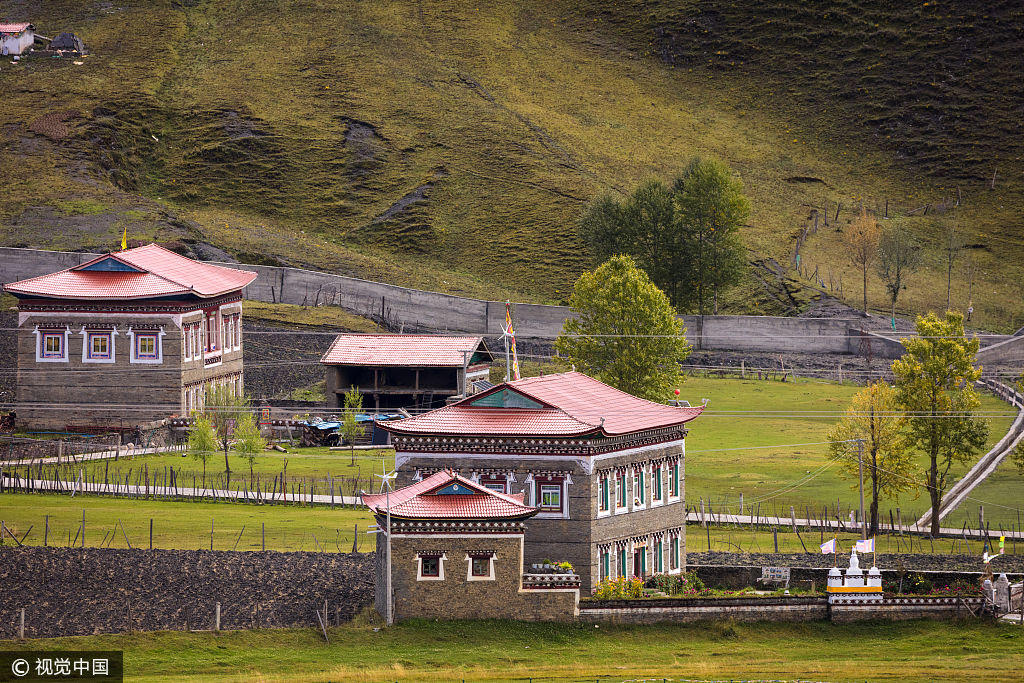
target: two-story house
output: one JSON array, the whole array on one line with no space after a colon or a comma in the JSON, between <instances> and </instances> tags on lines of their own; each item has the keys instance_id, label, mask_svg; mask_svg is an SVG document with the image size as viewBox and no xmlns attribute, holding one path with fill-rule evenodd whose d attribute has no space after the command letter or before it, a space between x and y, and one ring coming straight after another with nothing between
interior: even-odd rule
<instances>
[{"instance_id":1,"label":"two-story house","mask_svg":"<svg viewBox=\"0 0 1024 683\"><path fill-rule=\"evenodd\" d=\"M399 484L410 484L447 468L500 493L523 494L526 503L540 508L526 531L525 562L568 560L578 571L586 591L605 578L683 572L686 562L684 473L686 424L702 413L703 407L674 407L637 398L575 371L507 382L447 406L413 417L381 425L393 435Z\"/></svg>"},{"instance_id":2,"label":"two-story house","mask_svg":"<svg viewBox=\"0 0 1024 683\"><path fill-rule=\"evenodd\" d=\"M17 411L19 424L45 428L76 429L127 427L200 408L206 389L217 385L238 396L243 393L242 289L255 279L256 273L194 261L154 244L103 255L75 267L3 286L18 299Z\"/></svg>"}]
</instances>

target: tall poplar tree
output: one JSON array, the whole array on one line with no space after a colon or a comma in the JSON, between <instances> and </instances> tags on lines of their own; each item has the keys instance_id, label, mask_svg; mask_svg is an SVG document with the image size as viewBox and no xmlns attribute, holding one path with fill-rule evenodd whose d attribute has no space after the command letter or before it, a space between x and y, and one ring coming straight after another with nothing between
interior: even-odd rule
<instances>
[{"instance_id":1,"label":"tall poplar tree","mask_svg":"<svg viewBox=\"0 0 1024 683\"><path fill-rule=\"evenodd\" d=\"M937 537L940 527L939 515L942 496L949 483L949 471L954 464L965 463L973 459L984 446L988 435L988 425L974 414L981 402L973 385L981 376L981 368L974 365L980 341L965 337L963 315L948 310L942 319L932 313L917 319L917 336L901 340L906 353L892 363L898 399L907 415L907 428L910 442L927 456L929 464L925 473L925 484L931 503L931 535Z\"/></svg>"}]
</instances>

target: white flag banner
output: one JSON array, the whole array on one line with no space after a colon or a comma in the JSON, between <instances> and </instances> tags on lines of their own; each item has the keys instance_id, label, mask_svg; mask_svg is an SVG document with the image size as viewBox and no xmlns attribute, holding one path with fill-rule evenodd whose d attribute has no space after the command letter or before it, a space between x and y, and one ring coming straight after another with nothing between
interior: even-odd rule
<instances>
[{"instance_id":1,"label":"white flag banner","mask_svg":"<svg viewBox=\"0 0 1024 683\"><path fill-rule=\"evenodd\" d=\"M875 538L869 539L856 541L855 550L858 552L869 553L875 551Z\"/></svg>"},{"instance_id":2,"label":"white flag banner","mask_svg":"<svg viewBox=\"0 0 1024 683\"><path fill-rule=\"evenodd\" d=\"M820 545L820 549L822 554L832 554L837 552L837 539L832 539Z\"/></svg>"}]
</instances>

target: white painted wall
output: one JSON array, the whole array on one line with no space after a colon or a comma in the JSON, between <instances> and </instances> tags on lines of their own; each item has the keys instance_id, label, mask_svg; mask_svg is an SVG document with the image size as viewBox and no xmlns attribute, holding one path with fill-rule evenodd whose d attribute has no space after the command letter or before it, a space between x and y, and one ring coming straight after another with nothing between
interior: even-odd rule
<instances>
[{"instance_id":1,"label":"white painted wall","mask_svg":"<svg viewBox=\"0 0 1024 683\"><path fill-rule=\"evenodd\" d=\"M27 51L32 45L34 41L34 31L29 28L18 34L4 34L0 35L0 54L5 55L19 55Z\"/></svg>"}]
</instances>

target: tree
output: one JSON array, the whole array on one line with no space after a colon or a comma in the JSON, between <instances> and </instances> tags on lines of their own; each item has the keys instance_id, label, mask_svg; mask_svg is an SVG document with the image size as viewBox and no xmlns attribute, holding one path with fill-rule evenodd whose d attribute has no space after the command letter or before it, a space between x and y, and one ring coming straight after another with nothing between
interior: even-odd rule
<instances>
[{"instance_id":1,"label":"tree","mask_svg":"<svg viewBox=\"0 0 1024 683\"><path fill-rule=\"evenodd\" d=\"M354 449L354 440L363 433L363 428L357 420L357 415L363 411L362 395L355 386L351 386L349 390L344 395L344 410L339 431L344 440L350 443L351 466L355 466Z\"/></svg>"},{"instance_id":2,"label":"tree","mask_svg":"<svg viewBox=\"0 0 1024 683\"><path fill-rule=\"evenodd\" d=\"M749 204L742 192L742 184L733 177L726 166L717 161L695 158L688 165L673 187L676 197L676 207L683 234L682 246L690 252L689 258L692 264L691 280L696 294L699 314L704 315L708 305L708 298L712 298L713 310L717 315L719 292L739 282L746 261L745 252L739 237L739 229L749 218Z\"/></svg>"},{"instance_id":3,"label":"tree","mask_svg":"<svg viewBox=\"0 0 1024 683\"><path fill-rule=\"evenodd\" d=\"M875 259L879 245L880 237L880 231L877 221L862 208L861 215L852 221L845 234L845 240L849 256L853 264L862 270L863 280L863 311L866 315L868 310L867 293L867 283L869 266Z\"/></svg>"},{"instance_id":4,"label":"tree","mask_svg":"<svg viewBox=\"0 0 1024 683\"><path fill-rule=\"evenodd\" d=\"M188 432L187 452L193 457L202 461L203 465L203 485L205 489L206 464L208 459L217 449L217 436L213 424L202 412L194 415L193 423Z\"/></svg>"},{"instance_id":5,"label":"tree","mask_svg":"<svg viewBox=\"0 0 1024 683\"><path fill-rule=\"evenodd\" d=\"M203 413L214 427L220 446L224 452L225 464L225 471L230 485L230 465L228 457L232 428L243 415L249 413L249 400L244 396L238 396L229 390L229 385L215 385L207 386L204 398Z\"/></svg>"},{"instance_id":6,"label":"tree","mask_svg":"<svg viewBox=\"0 0 1024 683\"><path fill-rule=\"evenodd\" d=\"M629 256L615 256L594 270L583 274L576 282L570 300L570 309L578 316L567 319L555 344L556 351L580 369L623 391L652 400L665 400L682 379L681 364L689 355L691 349L685 338L685 328L673 309L668 298L635 263Z\"/></svg>"},{"instance_id":7,"label":"tree","mask_svg":"<svg viewBox=\"0 0 1024 683\"><path fill-rule=\"evenodd\" d=\"M690 262L691 252L687 247L681 224L677 219L676 200L673 191L661 181L651 180L640 185L631 195L621 202L610 195L603 195L589 205L579 223L579 232L582 240L588 247L597 265L616 255L627 254L633 257L645 270L653 281L666 292L672 304L678 309L688 308L695 300L693 290L688 281L692 266Z\"/></svg>"},{"instance_id":8,"label":"tree","mask_svg":"<svg viewBox=\"0 0 1024 683\"><path fill-rule=\"evenodd\" d=\"M879 499L883 494L898 500L900 493L914 487L914 463L911 450L906 441L906 420L900 408L895 389L879 380L856 393L843 418L829 430L827 436L832 457L842 457L840 465L844 473L858 480L854 487L858 487L860 471L855 440L863 440L863 470L870 483L869 537L877 535Z\"/></svg>"},{"instance_id":9,"label":"tree","mask_svg":"<svg viewBox=\"0 0 1024 683\"><path fill-rule=\"evenodd\" d=\"M253 477L253 469L256 456L263 452L266 446L266 442L262 437L254 417L251 412L245 412L238 420L234 429L234 450L247 460L250 466L250 482Z\"/></svg>"},{"instance_id":10,"label":"tree","mask_svg":"<svg viewBox=\"0 0 1024 683\"><path fill-rule=\"evenodd\" d=\"M965 247L962 238L959 233L955 222L951 222L946 225L945 233L944 250L946 254L947 266L947 287L946 310L950 309L951 305L951 281L954 264L960 252Z\"/></svg>"},{"instance_id":11,"label":"tree","mask_svg":"<svg viewBox=\"0 0 1024 683\"><path fill-rule=\"evenodd\" d=\"M895 310L898 297L901 291L906 289L906 279L921 266L921 245L898 219L882 231L878 249L878 271L886 286L891 302L891 317L895 321Z\"/></svg>"},{"instance_id":12,"label":"tree","mask_svg":"<svg viewBox=\"0 0 1024 683\"><path fill-rule=\"evenodd\" d=\"M580 220L579 233L598 265L616 254L631 255L656 285L664 291L676 310L690 310L696 306L702 314L710 304L717 311L718 294L739 280L746 262L746 254L737 232L749 217L749 206L742 192L742 186L721 163L697 158L691 161L670 187L657 179L642 183L626 200L620 201L609 195L603 195L590 204Z\"/></svg>"},{"instance_id":13,"label":"tree","mask_svg":"<svg viewBox=\"0 0 1024 683\"><path fill-rule=\"evenodd\" d=\"M925 485L931 501L931 535L938 536L941 498L947 487L949 471L953 464L968 462L984 447L989 426L973 414L981 402L972 384L980 377L981 368L973 366L980 341L965 337L963 315L948 310L942 319L932 313L917 319L917 337L902 339L906 354L892 363L899 403L907 413L907 429L910 442L928 457Z\"/></svg>"}]
</instances>

